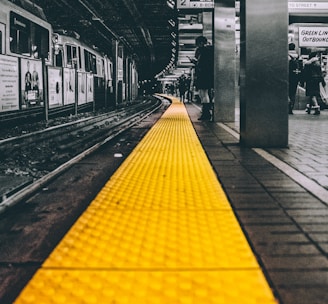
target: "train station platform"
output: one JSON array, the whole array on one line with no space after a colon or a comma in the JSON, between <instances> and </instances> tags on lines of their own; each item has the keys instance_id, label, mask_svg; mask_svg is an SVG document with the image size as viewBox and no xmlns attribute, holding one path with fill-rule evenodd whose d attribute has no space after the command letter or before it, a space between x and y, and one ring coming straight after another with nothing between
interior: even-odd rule
<instances>
[{"instance_id":1,"label":"train station platform","mask_svg":"<svg viewBox=\"0 0 328 304\"><path fill-rule=\"evenodd\" d=\"M113 175L98 195L54 250L14 303L166 303L259 303L264 304L277 303L259 264L238 222L220 183L200 143L189 117L185 105L174 98L172 104Z\"/></svg>"},{"instance_id":2,"label":"train station platform","mask_svg":"<svg viewBox=\"0 0 328 304\"><path fill-rule=\"evenodd\" d=\"M239 141L238 112L235 123L225 124L198 121L199 106L192 104L183 104L174 98L173 103L120 167L91 204L47 259L14 303L207 303L246 304L250 303L313 304L328 304L327 286L328 282L328 239L327 150L328 114L324 110L320 116L307 115L301 110L290 116L289 147L284 149L253 149L241 147Z\"/></svg>"},{"instance_id":3,"label":"train station platform","mask_svg":"<svg viewBox=\"0 0 328 304\"><path fill-rule=\"evenodd\" d=\"M223 187L231 205L248 239L280 302L284 304L328 304L328 156L328 110L322 110L320 116L308 115L302 110L294 110L294 115L289 115L289 144L288 148L264 149L252 149L239 146L239 108L236 109L235 122L225 124L196 121L199 115L200 107L193 104L187 106L191 119L209 159Z\"/></svg>"}]
</instances>

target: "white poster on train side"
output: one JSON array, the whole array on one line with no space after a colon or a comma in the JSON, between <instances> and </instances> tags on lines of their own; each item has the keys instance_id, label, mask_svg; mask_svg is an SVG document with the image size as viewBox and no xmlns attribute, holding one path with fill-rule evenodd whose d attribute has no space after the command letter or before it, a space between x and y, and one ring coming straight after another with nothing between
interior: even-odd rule
<instances>
[{"instance_id":1,"label":"white poster on train side","mask_svg":"<svg viewBox=\"0 0 328 304\"><path fill-rule=\"evenodd\" d=\"M18 58L2 55L0 55L0 112L4 111L19 110L19 77L18 62Z\"/></svg>"},{"instance_id":2,"label":"white poster on train side","mask_svg":"<svg viewBox=\"0 0 328 304\"><path fill-rule=\"evenodd\" d=\"M75 103L75 70L73 69L68 68L64 68L64 88L63 86L64 92L64 105Z\"/></svg>"},{"instance_id":3,"label":"white poster on train side","mask_svg":"<svg viewBox=\"0 0 328 304\"><path fill-rule=\"evenodd\" d=\"M21 59L21 102L22 109L30 108L36 106L43 106L43 81L42 64L41 60L26 59L22 58Z\"/></svg>"},{"instance_id":4,"label":"white poster on train side","mask_svg":"<svg viewBox=\"0 0 328 304\"><path fill-rule=\"evenodd\" d=\"M87 74L87 102L93 102L94 100L94 81L93 74Z\"/></svg>"},{"instance_id":5,"label":"white poster on train side","mask_svg":"<svg viewBox=\"0 0 328 304\"><path fill-rule=\"evenodd\" d=\"M323 47L327 48L328 46L328 27L299 27L299 46L302 47L320 48Z\"/></svg>"},{"instance_id":6,"label":"white poster on train side","mask_svg":"<svg viewBox=\"0 0 328 304\"><path fill-rule=\"evenodd\" d=\"M78 104L84 104L87 102L86 95L87 82L86 73L78 72Z\"/></svg>"},{"instance_id":7,"label":"white poster on train side","mask_svg":"<svg viewBox=\"0 0 328 304\"><path fill-rule=\"evenodd\" d=\"M63 93L62 86L63 88L62 81L62 70L61 68L53 67L48 67L48 87L49 95L48 93L49 104L49 108L51 108L64 105L63 104Z\"/></svg>"}]
</instances>

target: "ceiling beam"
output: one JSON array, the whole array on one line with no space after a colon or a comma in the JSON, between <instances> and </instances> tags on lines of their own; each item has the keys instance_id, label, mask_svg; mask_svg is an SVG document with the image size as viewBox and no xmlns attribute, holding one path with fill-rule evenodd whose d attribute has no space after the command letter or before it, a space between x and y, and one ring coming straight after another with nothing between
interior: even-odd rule
<instances>
[{"instance_id":1,"label":"ceiling beam","mask_svg":"<svg viewBox=\"0 0 328 304\"><path fill-rule=\"evenodd\" d=\"M152 39L148 28L145 26L143 18L138 9L134 1L135 0L122 0L125 6L128 10L135 23L136 23L140 30L147 46L150 52L150 59L152 63L155 61L154 47Z\"/></svg>"},{"instance_id":2,"label":"ceiling beam","mask_svg":"<svg viewBox=\"0 0 328 304\"><path fill-rule=\"evenodd\" d=\"M130 51L133 51L133 49L126 40L122 40L120 36L119 36L114 32L106 25L101 17L89 7L85 0L78 0L81 5L87 9L90 14L91 14L92 18L101 24L112 36L126 46L127 46Z\"/></svg>"}]
</instances>

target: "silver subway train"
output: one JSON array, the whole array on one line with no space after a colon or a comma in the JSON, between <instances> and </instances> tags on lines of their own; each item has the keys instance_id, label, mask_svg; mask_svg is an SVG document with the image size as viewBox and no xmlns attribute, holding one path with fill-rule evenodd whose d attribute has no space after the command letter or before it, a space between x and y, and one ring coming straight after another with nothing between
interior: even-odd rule
<instances>
[{"instance_id":1,"label":"silver subway train","mask_svg":"<svg viewBox=\"0 0 328 304\"><path fill-rule=\"evenodd\" d=\"M113 56L83 42L77 33L66 30L54 30L51 24L47 21L42 9L28 0L24 0L24 8L6 0L0 0L1 9L0 16L0 112L15 111L20 111L34 107L43 107L52 108L73 105L79 106L84 104L93 103L94 107L114 106L120 103L131 100L137 96L138 74L135 62L131 58L120 56L119 52Z\"/></svg>"}]
</instances>

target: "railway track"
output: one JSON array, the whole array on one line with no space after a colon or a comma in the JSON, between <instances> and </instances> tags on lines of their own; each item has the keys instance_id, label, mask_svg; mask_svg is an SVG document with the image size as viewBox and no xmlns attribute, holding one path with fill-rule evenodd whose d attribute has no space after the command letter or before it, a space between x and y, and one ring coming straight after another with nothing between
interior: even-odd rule
<instances>
[{"instance_id":1,"label":"railway track","mask_svg":"<svg viewBox=\"0 0 328 304\"><path fill-rule=\"evenodd\" d=\"M15 205L20 201L26 198L42 187L48 182L66 170L74 164L96 150L101 146L144 119L152 113L162 107L162 101L159 99L148 99L140 103L125 108L95 116L86 118L15 137L8 138L0 141L0 166L2 170L2 175L0 172L0 179L14 182L8 182L8 186L5 185L0 188L1 201L0 202L0 213Z\"/></svg>"},{"instance_id":2,"label":"railway track","mask_svg":"<svg viewBox=\"0 0 328 304\"><path fill-rule=\"evenodd\" d=\"M45 111L43 107L38 107L34 108L28 109L21 111L20 110L16 111L8 112L4 113L0 113L0 127L4 127L21 125L25 123L38 122L45 120ZM62 116L73 115L75 114L75 105L67 105L61 107L53 108L48 110L48 118L51 119ZM92 111L93 107L93 103L89 103L84 105L79 105L77 109L77 113L81 114L90 111Z\"/></svg>"}]
</instances>

